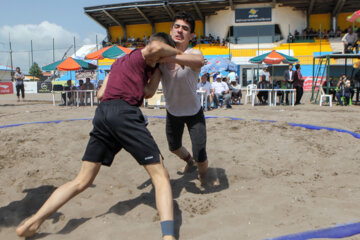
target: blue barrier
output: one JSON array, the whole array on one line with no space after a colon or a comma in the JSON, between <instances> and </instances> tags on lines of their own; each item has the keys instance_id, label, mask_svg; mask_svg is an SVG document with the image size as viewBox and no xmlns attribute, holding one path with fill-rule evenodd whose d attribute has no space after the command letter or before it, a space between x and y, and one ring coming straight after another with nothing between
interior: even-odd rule
<instances>
[{"instance_id":1,"label":"blue barrier","mask_svg":"<svg viewBox=\"0 0 360 240\"><path fill-rule=\"evenodd\" d=\"M325 127L312 125L302 124L292 123L288 123L290 126L306 128L306 129L315 130L323 130L334 131L342 133L346 133L351 135L356 138L360 139L360 134L358 133L342 129ZM7 128L14 127L31 124L38 124L57 123L69 121L88 120L92 120L92 118L81 118L79 119L58 120L53 121L33 122L22 123L16 124L4 125L0 126L0 128ZM220 116L205 116L206 119L212 119L223 118L233 120L244 120L246 119L234 117ZM252 121L256 121L274 123L277 121L272 120L252 119ZM148 118L164 119L167 117L163 116L148 116Z\"/></svg>"},{"instance_id":2,"label":"blue barrier","mask_svg":"<svg viewBox=\"0 0 360 240\"><path fill-rule=\"evenodd\" d=\"M348 237L360 234L360 223L350 223L352 224L342 225L324 229L309 231L301 233L293 234L275 238L265 239L268 240L305 240L317 238L329 238L336 239Z\"/></svg>"}]
</instances>

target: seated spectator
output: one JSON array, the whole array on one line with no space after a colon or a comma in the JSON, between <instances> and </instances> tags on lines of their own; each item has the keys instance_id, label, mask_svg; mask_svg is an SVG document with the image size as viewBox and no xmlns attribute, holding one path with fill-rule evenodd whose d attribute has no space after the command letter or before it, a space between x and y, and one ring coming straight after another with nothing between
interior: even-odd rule
<instances>
[{"instance_id":1,"label":"seated spectator","mask_svg":"<svg viewBox=\"0 0 360 240\"><path fill-rule=\"evenodd\" d=\"M85 84L84 86L83 80L79 80L79 86L76 88L79 90L85 90ZM79 98L80 104L81 106L84 102L84 93L82 92L77 93L79 94Z\"/></svg>"},{"instance_id":2,"label":"seated spectator","mask_svg":"<svg viewBox=\"0 0 360 240\"><path fill-rule=\"evenodd\" d=\"M64 101L64 104L61 105L72 105L73 103L74 97L74 93L72 92L68 92L66 93L62 93L62 97ZM65 92L66 91L76 90L76 87L72 85L72 81L68 79L67 84L64 88Z\"/></svg>"},{"instance_id":3,"label":"seated spectator","mask_svg":"<svg viewBox=\"0 0 360 240\"><path fill-rule=\"evenodd\" d=\"M340 79L337 84L337 89L336 98L337 98L340 105L343 106L344 106L343 97L345 101L345 105L349 105L350 95L350 81L348 81L346 75L342 75Z\"/></svg>"},{"instance_id":4,"label":"seated spectator","mask_svg":"<svg viewBox=\"0 0 360 240\"><path fill-rule=\"evenodd\" d=\"M344 43L344 53L353 53L353 48L355 48L357 54L359 51L359 47L357 43L358 39L357 33L354 33L352 27L349 27L347 32L342 39L342 40Z\"/></svg>"},{"instance_id":5,"label":"seated spectator","mask_svg":"<svg viewBox=\"0 0 360 240\"><path fill-rule=\"evenodd\" d=\"M211 84L208 80L208 74L206 73L201 76L201 79L197 86L197 89L205 91L205 96L204 94L205 102L205 108L206 106L208 110L211 110L211 105L213 101L214 90Z\"/></svg>"},{"instance_id":6,"label":"seated spectator","mask_svg":"<svg viewBox=\"0 0 360 240\"><path fill-rule=\"evenodd\" d=\"M84 85L84 90L94 90L94 85L91 83L90 78L86 78L86 83ZM86 95L85 103L87 104L88 100L87 99L91 97L91 93L89 92L87 92ZM93 98L94 96L96 94L93 94Z\"/></svg>"},{"instance_id":7,"label":"seated spectator","mask_svg":"<svg viewBox=\"0 0 360 240\"><path fill-rule=\"evenodd\" d=\"M257 88L260 89L267 89L269 88L269 84L266 80L266 76L265 75L261 75L263 76L260 76L261 81L258 83ZM268 92L264 91L259 91L259 94L258 92L257 96L261 104L266 104L268 97Z\"/></svg>"},{"instance_id":8,"label":"seated spectator","mask_svg":"<svg viewBox=\"0 0 360 240\"><path fill-rule=\"evenodd\" d=\"M230 108L232 108L230 104L230 102L231 94L230 96L228 85L224 82L222 82L222 75L220 74L219 73L216 77L216 81L212 83L212 86L214 90L214 95L213 99L216 106L217 106L221 105L219 103L220 98L223 98L225 104L227 109Z\"/></svg>"},{"instance_id":9,"label":"seated spectator","mask_svg":"<svg viewBox=\"0 0 360 240\"><path fill-rule=\"evenodd\" d=\"M229 88L231 93L231 98L233 103L238 102L240 104L241 104L241 100L242 96L241 88L240 84L237 83L236 79L231 79Z\"/></svg>"},{"instance_id":10,"label":"seated spectator","mask_svg":"<svg viewBox=\"0 0 360 240\"><path fill-rule=\"evenodd\" d=\"M357 68L358 66L358 69L354 77L354 83L356 90L356 101L357 105L359 101L360 87L360 63L359 61Z\"/></svg>"}]
</instances>

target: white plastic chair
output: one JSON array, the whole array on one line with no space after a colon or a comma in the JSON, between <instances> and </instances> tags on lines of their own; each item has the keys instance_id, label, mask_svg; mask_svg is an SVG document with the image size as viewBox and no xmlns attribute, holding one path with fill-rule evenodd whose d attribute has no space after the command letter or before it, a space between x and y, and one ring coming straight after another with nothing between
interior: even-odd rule
<instances>
[{"instance_id":1,"label":"white plastic chair","mask_svg":"<svg viewBox=\"0 0 360 240\"><path fill-rule=\"evenodd\" d=\"M257 88L257 85L255 84L249 84L246 89L245 104L247 104L248 98L249 97L250 97L250 101L252 101L253 90L252 92L252 90Z\"/></svg>"},{"instance_id":2,"label":"white plastic chair","mask_svg":"<svg viewBox=\"0 0 360 240\"><path fill-rule=\"evenodd\" d=\"M325 98L329 98L329 106L332 107L332 95L325 94L325 93L322 86L320 86L320 94L321 92L320 99L320 106L322 106L322 102L325 100L327 99Z\"/></svg>"}]
</instances>

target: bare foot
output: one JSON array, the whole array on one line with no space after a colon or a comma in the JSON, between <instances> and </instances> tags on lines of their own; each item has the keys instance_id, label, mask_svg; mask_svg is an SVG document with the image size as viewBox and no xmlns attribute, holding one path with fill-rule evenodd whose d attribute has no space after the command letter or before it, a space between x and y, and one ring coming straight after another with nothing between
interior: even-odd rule
<instances>
[{"instance_id":1,"label":"bare foot","mask_svg":"<svg viewBox=\"0 0 360 240\"><path fill-rule=\"evenodd\" d=\"M19 237L29 237L33 236L40 226L40 224L39 223L31 222L31 219L33 218L30 218L27 220L22 224L16 228L16 232Z\"/></svg>"},{"instance_id":2,"label":"bare foot","mask_svg":"<svg viewBox=\"0 0 360 240\"><path fill-rule=\"evenodd\" d=\"M175 240L175 237L168 235L167 235L163 237L163 240Z\"/></svg>"},{"instance_id":3,"label":"bare foot","mask_svg":"<svg viewBox=\"0 0 360 240\"><path fill-rule=\"evenodd\" d=\"M202 186L205 187L218 187L220 184L219 180L217 176L216 172L214 172L209 169L205 174L199 174L198 177L200 181Z\"/></svg>"},{"instance_id":4,"label":"bare foot","mask_svg":"<svg viewBox=\"0 0 360 240\"><path fill-rule=\"evenodd\" d=\"M194 160L192 159L191 159L187 162L186 166L181 168L178 172L179 175L183 175L187 173L190 173L195 171L197 167L195 164Z\"/></svg>"}]
</instances>

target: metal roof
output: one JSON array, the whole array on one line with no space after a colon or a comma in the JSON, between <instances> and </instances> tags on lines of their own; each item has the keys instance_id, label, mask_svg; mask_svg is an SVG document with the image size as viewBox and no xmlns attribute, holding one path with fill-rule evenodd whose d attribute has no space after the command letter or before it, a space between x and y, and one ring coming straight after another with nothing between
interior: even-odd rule
<instances>
[{"instance_id":1,"label":"metal roof","mask_svg":"<svg viewBox=\"0 0 360 240\"><path fill-rule=\"evenodd\" d=\"M360 0L153 0L151 1L136 1L124 3L84 7L85 14L86 14L106 29L111 26L122 26L138 24L152 24L162 22L167 22L172 21L173 13L183 10L190 12L197 20L203 20L207 16L216 15L218 11L231 8L240 7L246 7L247 4L262 3L271 5L280 4L280 6L287 6L292 7L297 10L305 11L310 14L329 13L336 15L341 12L353 12L360 9Z\"/></svg>"},{"instance_id":2,"label":"metal roof","mask_svg":"<svg viewBox=\"0 0 360 240\"><path fill-rule=\"evenodd\" d=\"M348 59L346 58L355 59L360 59L360 54L329 54L327 55L317 56L313 58L318 59L322 59L326 58L339 59Z\"/></svg>"}]
</instances>

